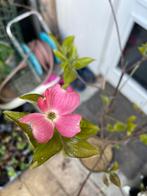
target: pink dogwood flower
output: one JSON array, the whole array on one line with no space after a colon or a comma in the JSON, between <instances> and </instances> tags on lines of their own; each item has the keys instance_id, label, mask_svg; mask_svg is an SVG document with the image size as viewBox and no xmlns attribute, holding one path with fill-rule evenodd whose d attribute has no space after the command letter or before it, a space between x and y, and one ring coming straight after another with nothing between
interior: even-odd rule
<instances>
[{"instance_id":1,"label":"pink dogwood flower","mask_svg":"<svg viewBox=\"0 0 147 196\"><path fill-rule=\"evenodd\" d=\"M36 140L40 143L47 143L53 136L55 128L56 128L59 133L63 136L69 138L73 137L78 133L80 132L80 126L81 116L77 114L70 114L79 106L80 102L80 98L79 94L74 91L70 88L66 90L62 89L60 85L58 84L51 88L47 89L43 95L43 97L39 97L37 103L42 113L35 113L29 114L25 116L20 119L20 122L25 123L31 126L33 135Z\"/></svg>"}]
</instances>

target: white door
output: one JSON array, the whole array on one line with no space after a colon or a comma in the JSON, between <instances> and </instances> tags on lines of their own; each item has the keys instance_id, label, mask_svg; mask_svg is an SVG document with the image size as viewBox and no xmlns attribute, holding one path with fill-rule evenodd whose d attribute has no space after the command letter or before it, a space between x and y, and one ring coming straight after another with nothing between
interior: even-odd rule
<instances>
[{"instance_id":1,"label":"white door","mask_svg":"<svg viewBox=\"0 0 147 196\"><path fill-rule=\"evenodd\" d=\"M141 56L138 51L137 47L141 45L142 43L147 42L147 0L122 0L119 6L117 13L117 17L119 28L121 40L122 47L124 48L124 54L126 63L130 66L141 58ZM127 73L125 76L120 87L121 92L132 101L139 105L146 114L147 112L147 61L142 64L133 77L128 80L129 75ZM104 75L113 86L116 86L118 81L121 74L121 68L119 68L120 54L120 50L119 48L117 35L115 26L113 24L113 30L109 40L106 53L104 59L100 68L100 72Z\"/></svg>"},{"instance_id":2,"label":"white door","mask_svg":"<svg viewBox=\"0 0 147 196\"><path fill-rule=\"evenodd\" d=\"M108 0L56 0L57 8L58 22L60 30L61 33L63 37L70 35L75 35L76 39L75 40L78 50L80 56L89 56L95 59L95 60L90 67L97 75L99 72L99 65L102 60L103 60L103 56L105 52L106 47L104 46L108 43L109 37L111 33L111 28L113 21L112 14L111 16L111 11ZM113 5L115 10L117 11L117 8L121 0L112 0Z\"/></svg>"}]
</instances>

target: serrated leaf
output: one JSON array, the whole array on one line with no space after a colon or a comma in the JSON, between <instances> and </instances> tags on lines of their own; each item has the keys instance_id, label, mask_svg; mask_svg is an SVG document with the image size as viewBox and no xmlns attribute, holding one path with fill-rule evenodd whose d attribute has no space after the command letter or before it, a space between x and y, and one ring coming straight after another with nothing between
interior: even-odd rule
<instances>
[{"instance_id":1,"label":"serrated leaf","mask_svg":"<svg viewBox=\"0 0 147 196\"><path fill-rule=\"evenodd\" d=\"M40 97L44 97L42 95L38 94L26 94L19 97L24 100L26 100L32 102L37 102L39 98Z\"/></svg>"},{"instance_id":2,"label":"serrated leaf","mask_svg":"<svg viewBox=\"0 0 147 196\"><path fill-rule=\"evenodd\" d=\"M141 134L143 135L139 135L141 136L139 137L141 142L146 145L147 145L147 134Z\"/></svg>"},{"instance_id":3,"label":"serrated leaf","mask_svg":"<svg viewBox=\"0 0 147 196\"><path fill-rule=\"evenodd\" d=\"M103 182L108 188L109 184L109 180L106 174L104 174L103 177Z\"/></svg>"},{"instance_id":4,"label":"serrated leaf","mask_svg":"<svg viewBox=\"0 0 147 196\"><path fill-rule=\"evenodd\" d=\"M19 119L24 116L28 114L29 113L20 112L6 111L2 112L4 113L4 115L6 118L7 119L12 121L24 131L28 137L28 138L30 141L33 147L36 147L38 144L34 138L32 134L32 132L31 127L26 124L19 122Z\"/></svg>"},{"instance_id":5,"label":"serrated leaf","mask_svg":"<svg viewBox=\"0 0 147 196\"><path fill-rule=\"evenodd\" d=\"M80 124L81 132L74 137L81 139L86 139L97 134L97 133L100 129L98 126L85 119L82 119Z\"/></svg>"},{"instance_id":6,"label":"serrated leaf","mask_svg":"<svg viewBox=\"0 0 147 196\"><path fill-rule=\"evenodd\" d=\"M111 182L112 183L118 187L121 187L121 182L119 177L116 173L112 172L111 172L109 177Z\"/></svg>"},{"instance_id":7,"label":"serrated leaf","mask_svg":"<svg viewBox=\"0 0 147 196\"><path fill-rule=\"evenodd\" d=\"M33 164L35 168L36 167L40 166L42 164L50 158L56 154L60 151L61 151L62 147L62 144L59 136L58 133L55 133L53 137L48 143L44 144L39 144L35 150L34 152L32 164Z\"/></svg>"},{"instance_id":8,"label":"serrated leaf","mask_svg":"<svg viewBox=\"0 0 147 196\"><path fill-rule=\"evenodd\" d=\"M74 65L75 69L81 69L85 67L90 64L90 63L94 61L95 60L89 57L85 57L77 59L76 63Z\"/></svg>"},{"instance_id":9,"label":"serrated leaf","mask_svg":"<svg viewBox=\"0 0 147 196\"><path fill-rule=\"evenodd\" d=\"M65 56L58 50L55 50L53 51L55 56L59 59L62 61L60 62L63 62L67 60Z\"/></svg>"},{"instance_id":10,"label":"serrated leaf","mask_svg":"<svg viewBox=\"0 0 147 196\"><path fill-rule=\"evenodd\" d=\"M100 96L103 104L105 105L109 105L110 101L111 101L109 97L105 95L102 95Z\"/></svg>"},{"instance_id":11,"label":"serrated leaf","mask_svg":"<svg viewBox=\"0 0 147 196\"><path fill-rule=\"evenodd\" d=\"M90 157L99 153L99 151L96 147L92 145L88 142L84 140L79 140L75 138L70 139L64 138L64 144L65 142L64 149L65 153L69 156L72 157L81 158L85 158Z\"/></svg>"},{"instance_id":12,"label":"serrated leaf","mask_svg":"<svg viewBox=\"0 0 147 196\"><path fill-rule=\"evenodd\" d=\"M69 86L71 82L72 83L77 77L77 73L76 75L75 69L74 71L69 65L67 65L64 70L63 79L64 77L64 86L63 87L65 88Z\"/></svg>"}]
</instances>

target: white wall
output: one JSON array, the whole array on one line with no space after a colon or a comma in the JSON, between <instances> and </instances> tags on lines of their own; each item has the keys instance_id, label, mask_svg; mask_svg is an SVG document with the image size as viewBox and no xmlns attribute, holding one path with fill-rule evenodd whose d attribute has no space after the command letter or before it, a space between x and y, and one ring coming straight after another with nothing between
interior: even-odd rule
<instances>
[{"instance_id":1,"label":"white wall","mask_svg":"<svg viewBox=\"0 0 147 196\"><path fill-rule=\"evenodd\" d=\"M102 66L104 55L107 47L106 45L109 39L110 33L111 35L111 31L113 20L112 15L109 4L108 5L108 0L56 0L57 4L57 8L58 20L60 31L63 37L67 36L68 35L75 35L76 37L76 45L77 45L80 56L89 56L95 58L96 60L91 66L92 70L96 73L100 72L99 71L99 67ZM117 9L118 4L120 0L113 0L114 6Z\"/></svg>"}]
</instances>

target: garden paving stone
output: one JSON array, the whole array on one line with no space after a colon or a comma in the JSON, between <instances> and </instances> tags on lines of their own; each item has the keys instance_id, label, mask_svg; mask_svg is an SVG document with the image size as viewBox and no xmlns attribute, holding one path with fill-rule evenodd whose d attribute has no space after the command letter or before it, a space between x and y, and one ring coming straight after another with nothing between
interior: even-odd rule
<instances>
[{"instance_id":1,"label":"garden paving stone","mask_svg":"<svg viewBox=\"0 0 147 196\"><path fill-rule=\"evenodd\" d=\"M0 196L32 196L32 195L29 191L27 187L26 188L25 184L24 184L19 180L17 180L7 186L2 190L0 190Z\"/></svg>"}]
</instances>

